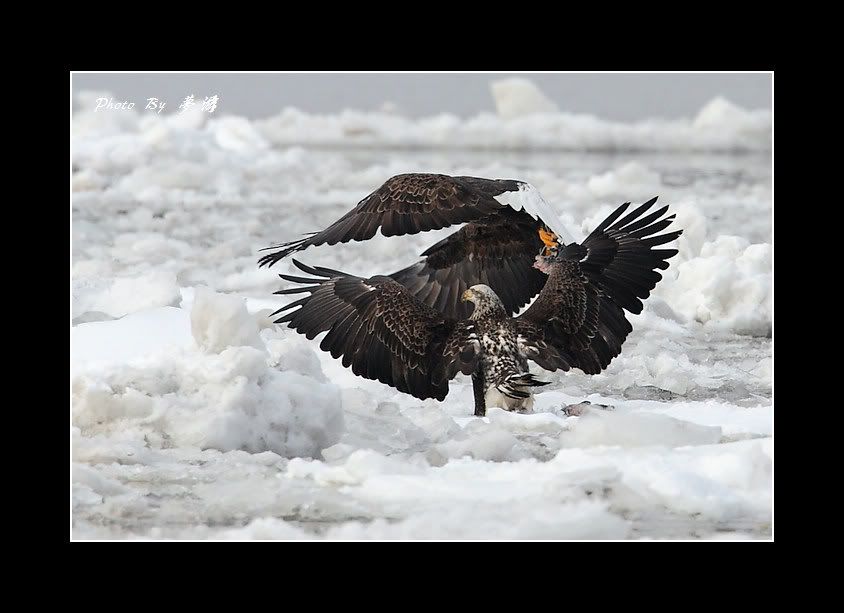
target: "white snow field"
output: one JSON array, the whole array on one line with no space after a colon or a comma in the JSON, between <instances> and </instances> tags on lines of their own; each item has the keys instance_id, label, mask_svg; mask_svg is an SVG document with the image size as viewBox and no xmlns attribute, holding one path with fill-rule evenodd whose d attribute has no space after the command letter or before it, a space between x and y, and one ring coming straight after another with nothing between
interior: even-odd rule
<instances>
[{"instance_id":1,"label":"white snow field","mask_svg":"<svg viewBox=\"0 0 844 613\"><path fill-rule=\"evenodd\" d=\"M564 113L523 79L493 85L499 115L411 119L387 112L316 116L291 108L261 122L209 113L93 112L96 93L79 93L72 118L72 538L87 539L772 539L772 117L769 110L745 110L717 98L689 120L623 124ZM679 251L640 315L629 316L634 326L621 355L601 374L534 372L553 383L537 395L534 415L511 414L492 407L485 419L474 418L470 378L458 374L444 402L418 400L379 383L358 378L304 337L272 323L267 315L292 298L272 295L289 284L276 275L296 270L288 259L269 269L256 267L259 249L326 227L393 174L415 171L520 179L534 184L575 237L580 239L618 204L657 196L677 213ZM387 274L408 265L449 230L310 249L296 258L362 275ZM613 406L569 416L561 409L583 400Z\"/></svg>"}]
</instances>

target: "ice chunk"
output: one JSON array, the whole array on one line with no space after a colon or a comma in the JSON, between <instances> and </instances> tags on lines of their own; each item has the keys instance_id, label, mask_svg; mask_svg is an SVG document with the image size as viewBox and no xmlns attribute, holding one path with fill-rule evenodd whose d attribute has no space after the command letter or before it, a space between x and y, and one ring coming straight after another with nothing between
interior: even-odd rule
<instances>
[{"instance_id":1,"label":"ice chunk","mask_svg":"<svg viewBox=\"0 0 844 613\"><path fill-rule=\"evenodd\" d=\"M121 363L147 355L159 353L193 344L189 323L189 314L182 309L171 307L158 308L132 314L118 320L81 323L73 327L71 333L72 360L74 371L82 369L90 362L109 363Z\"/></svg>"},{"instance_id":2,"label":"ice chunk","mask_svg":"<svg viewBox=\"0 0 844 613\"><path fill-rule=\"evenodd\" d=\"M162 306L177 306L181 298L175 274L167 271L154 271L136 275L110 278L102 277L88 277L74 278L72 284L73 301L72 310L73 318L82 318L87 312L101 312L113 318L118 318L130 313Z\"/></svg>"},{"instance_id":3,"label":"ice chunk","mask_svg":"<svg viewBox=\"0 0 844 613\"><path fill-rule=\"evenodd\" d=\"M256 319L248 313L244 300L236 296L216 293L204 287L196 287L191 312L191 328L193 336L199 346L208 352L220 352L228 347L241 346L249 346L261 349L266 349L258 333L258 325Z\"/></svg>"},{"instance_id":4,"label":"ice chunk","mask_svg":"<svg viewBox=\"0 0 844 613\"><path fill-rule=\"evenodd\" d=\"M657 288L656 292L684 316L714 328L733 331L742 334L770 336L772 323L772 252L770 244L750 244L742 237L721 235L714 241L704 243L699 256L678 264L675 278L667 278Z\"/></svg>"},{"instance_id":5,"label":"ice chunk","mask_svg":"<svg viewBox=\"0 0 844 613\"><path fill-rule=\"evenodd\" d=\"M209 122L208 128L213 134L218 145L225 149L241 153L250 153L259 152L267 149L269 145L249 120L241 117L228 116L218 118Z\"/></svg>"},{"instance_id":6,"label":"ice chunk","mask_svg":"<svg viewBox=\"0 0 844 613\"><path fill-rule=\"evenodd\" d=\"M212 535L215 538L225 540L297 540L310 538L308 534L300 528L280 519L271 518L256 518L243 527L227 529Z\"/></svg>"},{"instance_id":7,"label":"ice chunk","mask_svg":"<svg viewBox=\"0 0 844 613\"><path fill-rule=\"evenodd\" d=\"M689 445L717 444L721 438L721 427L709 427L688 422L661 415L643 413L637 414L620 411L607 411L599 409L591 409L581 415L575 424L561 434L561 444L565 447L587 447L601 445L616 445L626 447L636 447L654 445L673 447Z\"/></svg>"},{"instance_id":8,"label":"ice chunk","mask_svg":"<svg viewBox=\"0 0 844 613\"><path fill-rule=\"evenodd\" d=\"M490 86L498 114L506 119L540 113L553 113L558 111L556 104L545 95L532 81L522 78L511 78L491 82Z\"/></svg>"},{"instance_id":9,"label":"ice chunk","mask_svg":"<svg viewBox=\"0 0 844 613\"><path fill-rule=\"evenodd\" d=\"M162 449L173 445L225 451L241 449L256 453L271 451L286 457L318 455L321 450L338 442L344 429L341 394L337 386L293 370L270 369L264 350L238 344L221 350L221 338L238 338L237 331L246 326L235 323L232 333L214 333L215 352L203 353L185 343L180 349L155 336L167 332L158 327L147 326L146 318L135 315L118 321L79 325L74 349L87 359L75 364L75 377L73 381L73 422L85 437L108 436L114 445L131 447L138 438ZM113 351L95 352L99 338L114 340L116 333L126 339L132 334L147 341L146 348L134 346L133 351L118 355ZM181 316L169 323L180 325L181 338L188 338L188 314L180 309L170 309ZM250 318L239 299L226 296L238 304L223 300L237 318ZM218 303L220 296L200 294L196 297L201 309ZM293 352L314 352L309 348L298 345L289 349ZM103 440L94 456L100 457L107 453ZM214 329L225 329L227 325L225 321ZM88 334L91 327L98 331L98 335ZM119 457L128 457L126 453L116 452Z\"/></svg>"}]
</instances>

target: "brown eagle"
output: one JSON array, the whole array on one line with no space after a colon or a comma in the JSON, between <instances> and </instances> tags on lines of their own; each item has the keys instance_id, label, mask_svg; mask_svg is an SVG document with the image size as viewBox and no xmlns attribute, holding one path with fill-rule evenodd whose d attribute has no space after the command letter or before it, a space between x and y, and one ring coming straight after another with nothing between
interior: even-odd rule
<instances>
[{"instance_id":1,"label":"brown eagle","mask_svg":"<svg viewBox=\"0 0 844 613\"><path fill-rule=\"evenodd\" d=\"M462 241L456 238L465 228L446 239L450 253L463 252L444 276L471 285L459 293L459 300L474 305L468 317L451 315L450 300L429 302L424 289L400 281L395 275L363 278L322 267L309 267L294 259L294 264L312 277L278 275L285 280L305 285L281 290L277 294L308 293L273 314L289 311L277 320L311 339L327 331L319 346L359 376L383 382L418 398L445 399L449 381L459 372L472 375L476 415L484 415L487 404L511 410L531 410L534 386L545 385L529 372L528 359L549 371L577 368L588 374L599 374L618 354L632 327L623 312L641 313L644 300L662 277L655 269L665 269L677 249L655 249L679 237L681 230L656 235L673 221L674 215L663 218L668 206L645 215L656 201L655 197L623 217L630 203L619 206L581 244L551 242L542 226L533 230L541 248L525 255L532 260L531 269L541 275L537 299L517 318L491 284L468 282L462 276L466 270L481 274L489 269L490 261L479 267L471 255L481 253L490 259L493 249L465 236ZM517 298L509 304L530 300L535 290L514 286L508 295ZM329 229L287 249L297 250L315 239L326 243ZM518 261L516 251L506 251L505 262ZM510 266L511 279L520 278ZM500 217L517 214L498 211ZM340 236L359 236L343 231ZM490 226L499 231L504 224Z\"/></svg>"},{"instance_id":2,"label":"brown eagle","mask_svg":"<svg viewBox=\"0 0 844 613\"><path fill-rule=\"evenodd\" d=\"M369 240L380 229L384 236L413 234L463 223L467 224L422 253L424 259L388 276L407 288L418 299L449 317L460 319L468 317L472 307L460 300L466 289L477 284L487 285L497 294L508 314L514 314L531 300L544 286L547 276L533 267L535 255L544 247L555 244L558 237L568 244L574 240L536 188L525 182L514 180L414 173L394 176L359 202L357 206L327 228L301 239L267 248L275 251L260 258L259 266L272 265L286 256L311 246Z\"/></svg>"}]
</instances>

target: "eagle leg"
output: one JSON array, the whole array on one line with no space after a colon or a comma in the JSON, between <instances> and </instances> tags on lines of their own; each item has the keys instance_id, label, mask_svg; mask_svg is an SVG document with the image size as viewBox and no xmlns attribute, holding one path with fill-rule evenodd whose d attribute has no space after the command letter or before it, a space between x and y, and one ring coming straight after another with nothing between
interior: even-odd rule
<instances>
[{"instance_id":1,"label":"eagle leg","mask_svg":"<svg viewBox=\"0 0 844 613\"><path fill-rule=\"evenodd\" d=\"M472 374L473 389L475 406L473 415L482 417L485 416L486 411L484 385L484 378L480 371Z\"/></svg>"}]
</instances>

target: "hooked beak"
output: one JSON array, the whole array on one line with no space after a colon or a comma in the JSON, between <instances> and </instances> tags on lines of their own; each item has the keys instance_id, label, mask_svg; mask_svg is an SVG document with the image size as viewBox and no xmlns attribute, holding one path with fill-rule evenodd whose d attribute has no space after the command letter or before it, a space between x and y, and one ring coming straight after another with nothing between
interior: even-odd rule
<instances>
[{"instance_id":1,"label":"hooked beak","mask_svg":"<svg viewBox=\"0 0 844 613\"><path fill-rule=\"evenodd\" d=\"M461 302L465 302L470 300L472 295L472 290L468 289L463 292L463 293L461 297Z\"/></svg>"}]
</instances>

